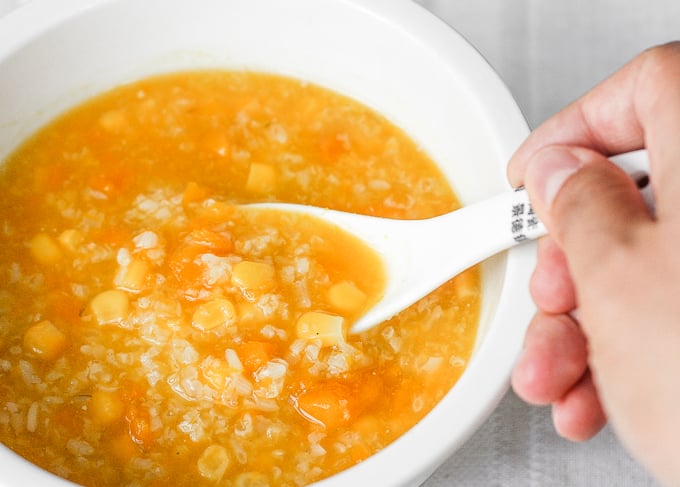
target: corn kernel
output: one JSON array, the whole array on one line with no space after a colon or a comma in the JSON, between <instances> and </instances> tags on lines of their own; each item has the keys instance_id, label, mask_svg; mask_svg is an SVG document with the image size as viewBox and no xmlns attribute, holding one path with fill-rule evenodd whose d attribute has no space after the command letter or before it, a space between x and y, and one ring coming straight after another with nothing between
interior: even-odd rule
<instances>
[{"instance_id":1,"label":"corn kernel","mask_svg":"<svg viewBox=\"0 0 680 487\"><path fill-rule=\"evenodd\" d=\"M215 444L207 447L198 459L197 464L198 470L201 476L213 482L218 482L221 480L230 464L230 458L226 449L220 445Z\"/></svg>"},{"instance_id":2,"label":"corn kernel","mask_svg":"<svg viewBox=\"0 0 680 487\"><path fill-rule=\"evenodd\" d=\"M249 192L262 194L271 192L276 188L277 180L277 173L275 168L269 164L257 163L252 163L247 177L245 189Z\"/></svg>"},{"instance_id":3,"label":"corn kernel","mask_svg":"<svg viewBox=\"0 0 680 487\"><path fill-rule=\"evenodd\" d=\"M29 243L31 253L37 261L43 264L53 264L59 261L61 257L61 252L57 243L52 237L44 233L40 233L33 237Z\"/></svg>"},{"instance_id":4,"label":"corn kernel","mask_svg":"<svg viewBox=\"0 0 680 487\"><path fill-rule=\"evenodd\" d=\"M117 393L104 391L95 391L92 395L90 402L89 410L94 420L101 424L110 424L119 419L123 416L125 406L122 400Z\"/></svg>"},{"instance_id":5,"label":"corn kernel","mask_svg":"<svg viewBox=\"0 0 680 487\"><path fill-rule=\"evenodd\" d=\"M235 320L236 314L235 307L231 301L223 298L218 298L200 305L193 314L192 321L193 326L202 331L207 331L212 330L220 326L228 326Z\"/></svg>"},{"instance_id":6,"label":"corn kernel","mask_svg":"<svg viewBox=\"0 0 680 487\"><path fill-rule=\"evenodd\" d=\"M139 259L133 259L128 265L119 267L118 271L114 279L114 284L116 288L133 293L139 293L144 289L149 271L149 265L145 260Z\"/></svg>"},{"instance_id":7,"label":"corn kernel","mask_svg":"<svg viewBox=\"0 0 680 487\"><path fill-rule=\"evenodd\" d=\"M354 283L348 281L344 281L331 286L328 292L328 299L330 304L337 310L345 312L354 312L359 311L366 301L366 294L357 287Z\"/></svg>"},{"instance_id":8,"label":"corn kernel","mask_svg":"<svg viewBox=\"0 0 680 487\"><path fill-rule=\"evenodd\" d=\"M66 348L68 344L68 340L65 334L56 327L50 320L45 320L31 326L24 335L23 340L24 347L34 355L44 360L52 361L59 357Z\"/></svg>"},{"instance_id":9,"label":"corn kernel","mask_svg":"<svg viewBox=\"0 0 680 487\"><path fill-rule=\"evenodd\" d=\"M303 314L298 320L296 326L296 331L298 338L309 339L320 339L322 346L330 346L339 344L345 342L344 326L344 320L342 317L321 312L312 311Z\"/></svg>"},{"instance_id":10,"label":"corn kernel","mask_svg":"<svg viewBox=\"0 0 680 487\"><path fill-rule=\"evenodd\" d=\"M107 324L116 324L120 323L127 318L129 310L129 299L127 294L123 291L114 289L102 292L93 298L90 303L89 307L98 324L102 325Z\"/></svg>"},{"instance_id":11,"label":"corn kernel","mask_svg":"<svg viewBox=\"0 0 680 487\"><path fill-rule=\"evenodd\" d=\"M59 242L63 248L72 253L77 251L80 244L84 241L84 237L81 232L75 229L67 229L62 232L58 237Z\"/></svg>"},{"instance_id":12,"label":"corn kernel","mask_svg":"<svg viewBox=\"0 0 680 487\"><path fill-rule=\"evenodd\" d=\"M271 289L274 285L274 279L275 271L273 266L267 263L248 261L241 261L233 266L232 273L232 282L237 286L242 289L251 291L255 290L264 291Z\"/></svg>"}]
</instances>

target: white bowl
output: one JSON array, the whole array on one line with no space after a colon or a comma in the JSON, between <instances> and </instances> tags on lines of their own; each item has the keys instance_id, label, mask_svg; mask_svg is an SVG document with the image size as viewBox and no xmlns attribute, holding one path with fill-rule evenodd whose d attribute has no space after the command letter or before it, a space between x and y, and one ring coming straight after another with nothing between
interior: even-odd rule
<instances>
[{"instance_id":1,"label":"white bowl","mask_svg":"<svg viewBox=\"0 0 680 487\"><path fill-rule=\"evenodd\" d=\"M221 67L265 71L306 79L344 93L376 109L407 131L441 166L463 203L470 203L506 189L505 163L529 130L511 95L480 55L453 30L410 0L97 0L35 0L0 20L0 161L28 135L59 112L105 89L152 74L189 68ZM473 358L458 383L431 413L393 444L360 464L317 484L324 487L354 485L406 486L420 484L476 430L506 392L511 367L520 349L525 327L533 310L527 291L535 250L528 244L491 259L483 266L484 292L480 330ZM0 486L40 485L45 487L69 484L32 465L0 445Z\"/></svg>"}]
</instances>

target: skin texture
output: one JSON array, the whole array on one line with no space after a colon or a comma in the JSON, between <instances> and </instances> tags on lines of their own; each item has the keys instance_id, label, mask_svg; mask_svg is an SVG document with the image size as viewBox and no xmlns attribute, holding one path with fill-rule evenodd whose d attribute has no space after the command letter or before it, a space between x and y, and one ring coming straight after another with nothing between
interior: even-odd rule
<instances>
[{"instance_id":1,"label":"skin texture","mask_svg":"<svg viewBox=\"0 0 680 487\"><path fill-rule=\"evenodd\" d=\"M518 150L509 163L508 175L513 186L526 185L536 211L550 232L539 244L538 261L531 283L531 292L538 309L527 331L524 351L515 368L512 381L515 392L530 404L552 405L554 426L560 435L576 441L592 438L608 420L630 452L667 486L680 486L680 377L680 203L680 42L648 49L597 87L538 127ZM656 215L650 214L631 179L605 158L610 155L646 147L650 158L650 175L656 203Z\"/></svg>"}]
</instances>

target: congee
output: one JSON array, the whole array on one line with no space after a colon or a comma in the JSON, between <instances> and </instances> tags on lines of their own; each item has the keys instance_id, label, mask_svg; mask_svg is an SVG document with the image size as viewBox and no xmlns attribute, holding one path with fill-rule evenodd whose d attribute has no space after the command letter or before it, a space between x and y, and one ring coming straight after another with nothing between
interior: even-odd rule
<instances>
[{"instance_id":1,"label":"congee","mask_svg":"<svg viewBox=\"0 0 680 487\"><path fill-rule=\"evenodd\" d=\"M474 343L480 307L480 276L477 267L465 272L396 317L361 335L347 334L351 322L380 296L384 281L380 259L352 237L308 217L246 208L243 203L269 201L304 203L360 213L405 219L435 216L459 206L444 176L413 140L379 114L358 102L307 82L259 73L207 71L162 75L117 88L70 110L32 136L3 163L0 175L0 442L44 469L83 485L303 486L346 469L385 447L419 421L454 385L468 362Z\"/></svg>"}]
</instances>

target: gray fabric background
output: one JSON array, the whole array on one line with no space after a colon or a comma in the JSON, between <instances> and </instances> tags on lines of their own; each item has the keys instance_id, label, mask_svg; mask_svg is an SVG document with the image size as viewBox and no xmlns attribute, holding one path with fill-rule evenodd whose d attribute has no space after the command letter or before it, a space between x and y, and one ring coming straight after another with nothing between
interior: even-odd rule
<instances>
[{"instance_id":1,"label":"gray fabric background","mask_svg":"<svg viewBox=\"0 0 680 487\"><path fill-rule=\"evenodd\" d=\"M532 127L536 126L610 74L641 51L653 45L680 39L680 3L676 0L418 0L421 4L450 24L481 52L509 87ZM610 487L655 486L659 485L627 454L609 427L588 443L575 444L559 438L552 429L549 409L526 406L511 391L484 426L426 482L425 487L461 486L470 487Z\"/></svg>"},{"instance_id":2,"label":"gray fabric background","mask_svg":"<svg viewBox=\"0 0 680 487\"><path fill-rule=\"evenodd\" d=\"M622 65L640 51L652 45L680 38L680 1L670 0L416 0L455 28L473 44L499 73L514 95L530 124L534 127ZM561 439L552 430L549 408L528 407L510 392L482 428L425 483L425 487L461 486L470 487L632 487L659 485L625 452L609 427L588 443L574 444ZM0 0L0 15L4 14L28 0Z\"/></svg>"}]
</instances>

